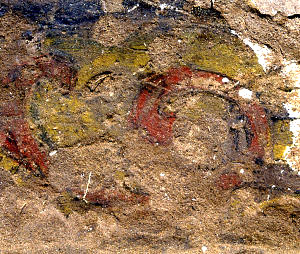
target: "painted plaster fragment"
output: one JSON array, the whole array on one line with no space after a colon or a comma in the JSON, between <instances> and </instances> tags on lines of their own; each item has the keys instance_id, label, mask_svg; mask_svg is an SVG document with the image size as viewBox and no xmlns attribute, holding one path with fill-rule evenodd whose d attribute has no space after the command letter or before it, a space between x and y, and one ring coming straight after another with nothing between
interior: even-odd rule
<instances>
[{"instance_id":1,"label":"painted plaster fragment","mask_svg":"<svg viewBox=\"0 0 300 254\"><path fill-rule=\"evenodd\" d=\"M75 94L66 96L62 96L61 92L56 87L54 83L51 83L47 80L41 80L39 84L33 92L33 95L30 102L30 111L33 123L38 126L36 134L42 137L41 139L49 145L54 147L62 147L71 146L83 140L94 137L99 131L99 123L97 123L93 113L83 99Z\"/></svg>"},{"instance_id":2,"label":"painted plaster fragment","mask_svg":"<svg viewBox=\"0 0 300 254\"><path fill-rule=\"evenodd\" d=\"M164 74L156 74L144 80L144 85L134 105L131 117L131 120L134 125L145 130L147 138L150 142L156 142L160 144L170 144L173 140L173 126L174 122L177 118L176 112L167 112L162 109L162 103L168 96L184 91L203 92L216 93L217 96L224 96L222 89L225 91L229 79L219 74L197 70L193 70L186 66L170 69ZM248 149L254 158L263 158L265 154L265 148L270 141L270 132L268 122L268 118L264 109L257 102L240 102L237 98L236 91L231 94L227 92L225 97L239 106L242 115L246 118L248 125L248 139ZM206 110L210 111L215 109L214 113L218 112L216 101L215 103L209 106ZM193 118L192 112L185 112L186 116ZM237 91L240 89L232 89ZM194 109L194 113L198 110ZM202 108L205 107L204 103Z\"/></svg>"},{"instance_id":3,"label":"painted plaster fragment","mask_svg":"<svg viewBox=\"0 0 300 254\"><path fill-rule=\"evenodd\" d=\"M8 156L15 160L29 170L42 175L46 175L48 171L48 160L45 152L41 150L37 142L33 137L26 118L25 110L27 98L26 97L30 95L32 87L40 78L45 77L57 80L62 87L66 87L68 90L71 89L76 79L76 74L75 70L62 60L48 55L44 55L32 58L26 62L16 65L6 78L1 82L3 87L6 88L14 87L24 93L26 98L18 96L14 97L14 100L8 101L2 104L0 108L1 119L0 142L2 149L6 152Z\"/></svg>"},{"instance_id":4,"label":"painted plaster fragment","mask_svg":"<svg viewBox=\"0 0 300 254\"><path fill-rule=\"evenodd\" d=\"M265 154L265 148L263 147L266 147L269 139L269 130L268 119L264 109L259 105L256 103L250 103L245 109L245 113L250 123L252 134L251 144L250 145L249 150L255 154L260 158L263 158Z\"/></svg>"},{"instance_id":5,"label":"painted plaster fragment","mask_svg":"<svg viewBox=\"0 0 300 254\"><path fill-rule=\"evenodd\" d=\"M263 74L263 68L259 65L257 56L242 43L241 40L234 36L226 38L225 34L222 39L217 35L210 33L199 34L195 33L186 33L184 40L188 44L188 49L182 59L188 64L195 64L198 68L212 72L216 72L221 73L233 79L239 79L242 77L253 78L262 74ZM229 42L224 42L225 37Z\"/></svg>"},{"instance_id":6,"label":"painted plaster fragment","mask_svg":"<svg viewBox=\"0 0 300 254\"><path fill-rule=\"evenodd\" d=\"M162 98L171 92L177 89L176 86L177 84L187 78L190 78L194 75L191 69L185 66L182 67L170 69L166 75L155 75L145 80L146 87L142 90L137 100L134 114L132 121L135 125L139 126L147 130L149 139L154 142L157 142L162 144L166 144L170 142L172 137L172 126L176 118L175 114L171 113L159 113L159 104ZM204 72L201 71L195 74L198 77L209 78L213 78L221 83L222 77L216 74ZM156 87L160 90L157 95Z\"/></svg>"},{"instance_id":7,"label":"painted plaster fragment","mask_svg":"<svg viewBox=\"0 0 300 254\"><path fill-rule=\"evenodd\" d=\"M138 194L129 192L125 192L120 190L114 189L107 189L103 188L103 189L97 191L91 192L89 192L85 195L84 191L78 190L72 190L71 193L78 199L83 200L94 205L98 205L103 207L107 207L119 205L123 203L132 205L135 204L144 204L148 202L149 200L149 196L145 194Z\"/></svg>"},{"instance_id":8,"label":"painted plaster fragment","mask_svg":"<svg viewBox=\"0 0 300 254\"><path fill-rule=\"evenodd\" d=\"M242 181L238 174L234 173L223 173L219 178L217 182L217 184L221 189L226 190L238 187L242 184Z\"/></svg>"},{"instance_id":9,"label":"painted plaster fragment","mask_svg":"<svg viewBox=\"0 0 300 254\"><path fill-rule=\"evenodd\" d=\"M89 64L84 65L78 72L78 81L76 86L77 90L83 88L88 82L92 78L102 72L108 71L115 67L127 68L132 71L135 71L147 65L147 64L150 59L147 53L140 51L118 48L113 48L106 50L99 56Z\"/></svg>"}]
</instances>

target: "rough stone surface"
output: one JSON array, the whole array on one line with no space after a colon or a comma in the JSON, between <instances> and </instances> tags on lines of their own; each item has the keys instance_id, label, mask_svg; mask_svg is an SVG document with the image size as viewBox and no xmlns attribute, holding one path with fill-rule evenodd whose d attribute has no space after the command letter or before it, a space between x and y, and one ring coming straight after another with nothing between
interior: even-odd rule
<instances>
[{"instance_id":1,"label":"rough stone surface","mask_svg":"<svg viewBox=\"0 0 300 254\"><path fill-rule=\"evenodd\" d=\"M262 13L274 16L278 13L281 13L286 16L291 16L295 15L300 14L300 2L296 0L250 0L249 2Z\"/></svg>"},{"instance_id":2,"label":"rough stone surface","mask_svg":"<svg viewBox=\"0 0 300 254\"><path fill-rule=\"evenodd\" d=\"M299 18L293 6L276 4L272 1L232 1L223 0L207 1L130 0L118 1L72 0L41 0L19 1L0 1L0 253L285 253L299 253L299 185L300 104L299 100L300 70Z\"/></svg>"}]
</instances>

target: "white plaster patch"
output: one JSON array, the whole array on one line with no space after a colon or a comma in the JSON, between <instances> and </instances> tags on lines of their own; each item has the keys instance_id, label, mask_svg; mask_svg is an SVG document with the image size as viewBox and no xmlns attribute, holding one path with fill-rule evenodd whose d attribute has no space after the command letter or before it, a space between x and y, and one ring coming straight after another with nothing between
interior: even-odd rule
<instances>
[{"instance_id":1,"label":"white plaster patch","mask_svg":"<svg viewBox=\"0 0 300 254\"><path fill-rule=\"evenodd\" d=\"M250 90L245 88L241 88L239 91L239 96L245 99L249 99L249 101L252 97L253 92Z\"/></svg>"},{"instance_id":2,"label":"white plaster patch","mask_svg":"<svg viewBox=\"0 0 300 254\"><path fill-rule=\"evenodd\" d=\"M265 72L269 70L271 66L273 56L272 52L269 48L264 45L265 46L261 46L258 44L252 42L248 39L246 38L242 40L244 41L243 42L251 48L254 52L258 58L258 62L263 68L263 69Z\"/></svg>"},{"instance_id":3,"label":"white plaster patch","mask_svg":"<svg viewBox=\"0 0 300 254\"><path fill-rule=\"evenodd\" d=\"M298 108L293 104L288 102L289 103L285 103L284 106L285 110L286 109L289 114L289 117L294 118L300 118L300 112L298 110L300 109Z\"/></svg>"},{"instance_id":4,"label":"white plaster patch","mask_svg":"<svg viewBox=\"0 0 300 254\"><path fill-rule=\"evenodd\" d=\"M291 88L294 89L289 95L288 101L283 105L289 114L289 117L295 119L290 122L290 130L293 134L293 144L287 147L284 153L284 159L289 165L293 170L298 171L298 175L300 172L300 156L299 152L300 142L300 94L299 90L300 86L300 65L295 61L288 61L284 59L282 62L283 67L282 70L281 75ZM252 49L258 58L258 62L263 68L265 72L273 65L276 58L273 52L265 46L262 46L252 42L248 39L244 38L235 31L231 29L231 33L239 37L247 45ZM244 98L243 93L247 94L246 92L239 90L239 95Z\"/></svg>"},{"instance_id":5,"label":"white plaster patch","mask_svg":"<svg viewBox=\"0 0 300 254\"><path fill-rule=\"evenodd\" d=\"M223 84L224 83L228 83L229 81L229 79L225 77L223 78L222 79Z\"/></svg>"},{"instance_id":6,"label":"white plaster patch","mask_svg":"<svg viewBox=\"0 0 300 254\"><path fill-rule=\"evenodd\" d=\"M55 151L51 151L49 154L49 156L54 156L57 152L57 150L53 150Z\"/></svg>"},{"instance_id":7,"label":"white plaster patch","mask_svg":"<svg viewBox=\"0 0 300 254\"><path fill-rule=\"evenodd\" d=\"M174 9L174 7L165 3L163 3L159 5L160 9L163 11L165 9Z\"/></svg>"},{"instance_id":8,"label":"white plaster patch","mask_svg":"<svg viewBox=\"0 0 300 254\"><path fill-rule=\"evenodd\" d=\"M230 30L230 32L234 35L238 35L236 31L234 30Z\"/></svg>"},{"instance_id":9,"label":"white plaster patch","mask_svg":"<svg viewBox=\"0 0 300 254\"><path fill-rule=\"evenodd\" d=\"M291 84L289 85L293 85L293 88L300 88L300 66L294 61L288 61L284 60L283 62L284 68L282 69L282 73L281 73L283 77L288 79L289 80Z\"/></svg>"},{"instance_id":10,"label":"white plaster patch","mask_svg":"<svg viewBox=\"0 0 300 254\"><path fill-rule=\"evenodd\" d=\"M299 151L297 151L297 147L298 149L300 145L299 138L300 140L299 134L300 136L300 119L297 119L290 122L290 130L293 134L293 145L287 147L284 153L284 158L292 169L295 171L298 171L298 175L300 173L300 169L298 165L300 161ZM293 151L296 150L295 152Z\"/></svg>"},{"instance_id":11,"label":"white plaster patch","mask_svg":"<svg viewBox=\"0 0 300 254\"><path fill-rule=\"evenodd\" d=\"M283 105L289 114L289 117L295 119L290 122L290 130L293 134L293 144L287 147L284 153L284 159L289 165L293 170L298 171L298 174L300 174L300 170L299 166L300 158L299 152L300 142L300 93L298 89L300 86L300 65L297 64L296 61L291 61L283 60L282 62L283 68L281 74L285 82L289 82L289 86L294 89L290 94L288 102ZM250 47L254 52L257 55L259 64L262 66L265 72L269 70L272 65L273 65L275 57L273 52L265 46L262 46L252 42L248 38L243 38L233 30L230 32L242 39L244 43ZM246 91L239 90L239 96L245 98L250 99L250 93Z\"/></svg>"},{"instance_id":12,"label":"white plaster patch","mask_svg":"<svg viewBox=\"0 0 300 254\"><path fill-rule=\"evenodd\" d=\"M232 34L237 36L238 37L248 46L253 50L256 55L258 59L258 63L262 66L263 70L266 72L269 70L272 65L275 58L273 53L268 47L264 45L262 46L258 44L253 42L249 39L244 37L236 32L235 30L231 30L231 32Z\"/></svg>"},{"instance_id":13,"label":"white plaster patch","mask_svg":"<svg viewBox=\"0 0 300 254\"><path fill-rule=\"evenodd\" d=\"M130 9L129 8L128 13L132 12L133 11L139 7L139 4L136 5Z\"/></svg>"},{"instance_id":14,"label":"white plaster patch","mask_svg":"<svg viewBox=\"0 0 300 254\"><path fill-rule=\"evenodd\" d=\"M289 115L293 119L290 123L290 130L293 134L293 144L287 148L284 154L284 158L292 169L300 173L299 163L300 159L299 153L300 139L300 93L299 89L296 89L291 92L287 103L284 104L284 106L287 111ZM284 60L283 63L284 67L282 70L282 75L284 79L288 80L293 88L300 88L300 66L294 61L290 61Z\"/></svg>"}]
</instances>

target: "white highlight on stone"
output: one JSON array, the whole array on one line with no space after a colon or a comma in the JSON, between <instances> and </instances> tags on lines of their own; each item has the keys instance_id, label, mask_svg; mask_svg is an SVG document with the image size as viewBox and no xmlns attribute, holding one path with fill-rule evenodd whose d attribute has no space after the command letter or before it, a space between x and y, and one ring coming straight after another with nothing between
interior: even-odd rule
<instances>
[{"instance_id":1,"label":"white highlight on stone","mask_svg":"<svg viewBox=\"0 0 300 254\"><path fill-rule=\"evenodd\" d=\"M164 173L160 173L160 176L163 177L166 175Z\"/></svg>"},{"instance_id":2,"label":"white highlight on stone","mask_svg":"<svg viewBox=\"0 0 300 254\"><path fill-rule=\"evenodd\" d=\"M223 84L224 83L228 83L229 81L229 79L225 77L223 78L222 79Z\"/></svg>"},{"instance_id":3,"label":"white highlight on stone","mask_svg":"<svg viewBox=\"0 0 300 254\"><path fill-rule=\"evenodd\" d=\"M300 145L300 92L298 88L300 88L300 66L294 61L290 61L284 60L283 63L284 66L281 73L286 82L287 80L292 89L295 88L290 94L289 99L288 97L288 102L283 105L287 111L289 115L293 119L290 123L290 130L293 134L293 144L290 146L288 146L284 153L284 158L292 169L295 171L298 171L298 175L300 175L300 167L299 169L300 155L297 150Z\"/></svg>"},{"instance_id":4,"label":"white highlight on stone","mask_svg":"<svg viewBox=\"0 0 300 254\"><path fill-rule=\"evenodd\" d=\"M249 99L249 101L252 97L253 92L250 90L245 88L241 88L239 91L239 96L245 99Z\"/></svg>"},{"instance_id":5,"label":"white highlight on stone","mask_svg":"<svg viewBox=\"0 0 300 254\"><path fill-rule=\"evenodd\" d=\"M244 174L244 169L241 169L240 172L242 174Z\"/></svg>"},{"instance_id":6,"label":"white highlight on stone","mask_svg":"<svg viewBox=\"0 0 300 254\"><path fill-rule=\"evenodd\" d=\"M132 12L133 11L139 7L139 4L136 5L130 9L129 8L128 13Z\"/></svg>"},{"instance_id":7,"label":"white highlight on stone","mask_svg":"<svg viewBox=\"0 0 300 254\"><path fill-rule=\"evenodd\" d=\"M106 12L107 14L107 10L105 1L102 1L102 8L105 14Z\"/></svg>"},{"instance_id":8,"label":"white highlight on stone","mask_svg":"<svg viewBox=\"0 0 300 254\"><path fill-rule=\"evenodd\" d=\"M163 3L159 5L160 9L163 11L165 9L174 9L174 7L165 3Z\"/></svg>"},{"instance_id":9,"label":"white highlight on stone","mask_svg":"<svg viewBox=\"0 0 300 254\"><path fill-rule=\"evenodd\" d=\"M300 113L295 106L295 105L292 104L288 102L289 103L285 103L284 106L284 107L287 111L289 115L289 117L294 118L300 118Z\"/></svg>"},{"instance_id":10,"label":"white highlight on stone","mask_svg":"<svg viewBox=\"0 0 300 254\"><path fill-rule=\"evenodd\" d=\"M300 65L295 61L288 61L284 58L282 62L283 68L281 74L284 79L284 82L288 81L290 88L294 89L290 94L288 101L284 106L288 113L291 118L295 118L290 123L290 130L293 134L293 144L287 147L284 153L284 159L294 171L298 171L299 176L300 174L300 156L297 148L300 147L300 94L299 90L300 86ZM240 35L236 31L232 30L231 31L232 34L238 36L247 45L252 49L258 58L258 62L263 68L265 72L274 64L276 57L274 53L268 48L264 45L262 46L258 44L254 43L248 39Z\"/></svg>"},{"instance_id":11,"label":"white highlight on stone","mask_svg":"<svg viewBox=\"0 0 300 254\"><path fill-rule=\"evenodd\" d=\"M203 253L204 253L208 250L207 246L203 245L202 248L201 248Z\"/></svg>"},{"instance_id":12,"label":"white highlight on stone","mask_svg":"<svg viewBox=\"0 0 300 254\"><path fill-rule=\"evenodd\" d=\"M296 61L290 61L284 60L283 63L284 66L282 70L282 75L283 77L288 79L293 87L294 88L300 88L300 65L297 64Z\"/></svg>"},{"instance_id":13,"label":"white highlight on stone","mask_svg":"<svg viewBox=\"0 0 300 254\"><path fill-rule=\"evenodd\" d=\"M86 200L86 196L88 192L89 186L91 182L91 178L92 172L90 172L88 177L88 181L86 187L83 197L83 200L87 203L89 202Z\"/></svg>"},{"instance_id":14,"label":"white highlight on stone","mask_svg":"<svg viewBox=\"0 0 300 254\"><path fill-rule=\"evenodd\" d=\"M230 32L234 35L238 35L236 31L234 30L230 30Z\"/></svg>"},{"instance_id":15,"label":"white highlight on stone","mask_svg":"<svg viewBox=\"0 0 300 254\"><path fill-rule=\"evenodd\" d=\"M49 156L54 156L57 152L57 150L53 150L55 151L51 151L49 154Z\"/></svg>"}]
</instances>

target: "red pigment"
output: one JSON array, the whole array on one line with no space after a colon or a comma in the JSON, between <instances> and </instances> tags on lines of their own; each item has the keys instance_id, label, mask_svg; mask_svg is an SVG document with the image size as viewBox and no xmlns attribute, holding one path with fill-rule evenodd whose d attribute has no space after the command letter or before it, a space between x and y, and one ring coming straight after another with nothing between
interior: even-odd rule
<instances>
[{"instance_id":1,"label":"red pigment","mask_svg":"<svg viewBox=\"0 0 300 254\"><path fill-rule=\"evenodd\" d=\"M267 141L269 138L269 127L267 117L264 109L259 105L254 102L246 107L244 110L247 117L249 121L251 129L253 136L249 149L250 151L258 157L261 158L265 155L264 146L265 145L261 144L261 140Z\"/></svg>"},{"instance_id":2,"label":"red pigment","mask_svg":"<svg viewBox=\"0 0 300 254\"><path fill-rule=\"evenodd\" d=\"M242 182L239 176L235 173L228 173L226 174L222 174L219 178L217 183L218 187L219 187L224 190L232 189L240 186Z\"/></svg>"},{"instance_id":3,"label":"red pigment","mask_svg":"<svg viewBox=\"0 0 300 254\"><path fill-rule=\"evenodd\" d=\"M121 203L127 203L132 205L135 204L143 204L148 202L149 200L149 196L145 194L139 194L127 192L127 193L122 191L113 189L114 190L108 189L103 189L105 188L101 189L102 190L87 193L84 199L88 202L92 204L99 205L107 207L109 206L113 206L117 205ZM72 193L78 198L82 200L84 196L84 192L80 190L72 190Z\"/></svg>"},{"instance_id":4,"label":"red pigment","mask_svg":"<svg viewBox=\"0 0 300 254\"><path fill-rule=\"evenodd\" d=\"M153 87L143 88L136 102L136 106L134 110L134 116L132 118L132 122L138 126L146 130L148 135L148 139L152 142L156 142L162 144L166 144L170 142L173 136L172 129L173 124L176 119L176 115L173 113L168 114L159 112L159 104L163 97L176 88L177 84L185 79L189 79L193 76L207 78L212 78L222 84L222 76L212 73L201 71L197 71L193 72L188 66L181 66L183 67L169 69L165 75L153 75L145 81L152 83ZM155 89L160 89L163 91L158 96L154 94Z\"/></svg>"},{"instance_id":5,"label":"red pigment","mask_svg":"<svg viewBox=\"0 0 300 254\"><path fill-rule=\"evenodd\" d=\"M162 144L166 144L171 142L173 134L171 129L176 118L175 114L159 113L159 104L163 97L169 93L176 90L176 87L178 83L186 79L191 79L192 77L208 79L212 79L223 85L223 76L217 74L204 71L192 71L188 66L181 66L183 67L169 69L164 75L153 75L146 80L146 84L152 83L152 85L145 87L141 90L140 94L136 101L135 107L131 116L132 122L137 126L146 130L148 140ZM257 157L261 158L265 155L263 140L268 140L269 136L268 137L269 128L266 114L264 109L255 102L242 108L249 121L251 130L253 136L248 149ZM196 89L198 88L187 85L184 89L192 88Z\"/></svg>"},{"instance_id":6,"label":"red pigment","mask_svg":"<svg viewBox=\"0 0 300 254\"><path fill-rule=\"evenodd\" d=\"M70 90L75 84L77 78L75 69L71 67L68 63L54 59L47 55L43 55L38 57L32 58L31 61L25 62L14 67L14 68L2 82L3 85L8 85L14 83L18 87L29 87L36 83L36 81L42 77L52 78L53 79L58 80L60 84L69 85ZM31 71L30 78L24 77L24 73L25 69Z\"/></svg>"},{"instance_id":7,"label":"red pigment","mask_svg":"<svg viewBox=\"0 0 300 254\"><path fill-rule=\"evenodd\" d=\"M24 103L22 99L3 103L0 107L0 144L5 150L9 152L10 156L31 171L36 171L37 168L44 176L48 171L47 163L48 165L47 157L45 153L41 151L38 144L32 136L30 129L24 115L23 108ZM70 90L76 84L76 71L67 63L51 57L47 55L43 55L38 57L32 58L29 62L25 62L16 66L15 67L2 82L5 87L13 84L17 87L26 89L28 87L32 87L40 78L45 77L58 81L62 86L66 84ZM27 77L28 73L31 76Z\"/></svg>"},{"instance_id":8,"label":"red pigment","mask_svg":"<svg viewBox=\"0 0 300 254\"><path fill-rule=\"evenodd\" d=\"M31 136L31 132L26 121L23 119L17 118L19 119L14 119L7 121L11 126L7 129L1 130L1 144L4 149L10 153L11 157L23 165L28 169L32 171L36 171L37 166L39 170L44 176L48 171L47 163L47 158L45 153L41 151L35 139Z\"/></svg>"}]
</instances>

